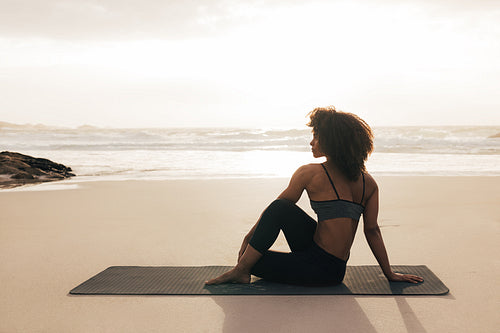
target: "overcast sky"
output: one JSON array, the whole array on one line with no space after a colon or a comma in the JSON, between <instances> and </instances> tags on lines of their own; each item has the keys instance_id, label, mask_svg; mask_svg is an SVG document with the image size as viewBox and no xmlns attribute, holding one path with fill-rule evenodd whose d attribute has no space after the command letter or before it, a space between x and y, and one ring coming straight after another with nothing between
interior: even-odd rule
<instances>
[{"instance_id":1,"label":"overcast sky","mask_svg":"<svg viewBox=\"0 0 500 333\"><path fill-rule=\"evenodd\" d=\"M500 75L500 4L496 1L435 0L277 1L83 0L0 0L0 121L67 126L89 125L119 127L207 126L262 127L302 127L306 121L305 114L316 106L334 105L345 111L356 113L373 125L500 125L500 101L498 90Z\"/></svg>"}]
</instances>

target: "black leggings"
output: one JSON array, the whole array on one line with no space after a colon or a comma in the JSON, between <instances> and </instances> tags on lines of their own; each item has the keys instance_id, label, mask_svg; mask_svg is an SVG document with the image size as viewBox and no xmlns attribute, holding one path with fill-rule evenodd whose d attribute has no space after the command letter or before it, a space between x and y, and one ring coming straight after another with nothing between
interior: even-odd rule
<instances>
[{"instance_id":1,"label":"black leggings","mask_svg":"<svg viewBox=\"0 0 500 333\"><path fill-rule=\"evenodd\" d=\"M264 256L255 264L251 271L253 275L272 281L295 284L338 284L343 280L347 262L321 249L313 240L317 222L291 201L284 199L276 199L263 211L255 231L249 243L253 247ZM288 253L277 252L268 250L278 237L280 230L282 230L292 252Z\"/></svg>"}]
</instances>

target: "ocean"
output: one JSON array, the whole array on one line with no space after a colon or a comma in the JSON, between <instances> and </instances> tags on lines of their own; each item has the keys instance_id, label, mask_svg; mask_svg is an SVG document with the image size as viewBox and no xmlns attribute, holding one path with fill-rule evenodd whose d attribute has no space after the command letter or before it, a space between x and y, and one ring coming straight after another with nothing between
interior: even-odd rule
<instances>
[{"instance_id":1,"label":"ocean","mask_svg":"<svg viewBox=\"0 0 500 333\"><path fill-rule=\"evenodd\" d=\"M77 176L73 180L84 181L100 180L185 179L275 177L289 177L302 164L320 162L325 159L313 159L310 149L311 131L306 126L302 129L252 129L230 128L149 128L125 129L84 126L76 128L60 128L37 125L14 125L0 122L0 150L18 152L36 157L43 157L71 167ZM478 127L462 127L374 127L374 151L367 163L367 170L374 175L412 176L419 175L446 176L500 176L500 126Z\"/></svg>"}]
</instances>

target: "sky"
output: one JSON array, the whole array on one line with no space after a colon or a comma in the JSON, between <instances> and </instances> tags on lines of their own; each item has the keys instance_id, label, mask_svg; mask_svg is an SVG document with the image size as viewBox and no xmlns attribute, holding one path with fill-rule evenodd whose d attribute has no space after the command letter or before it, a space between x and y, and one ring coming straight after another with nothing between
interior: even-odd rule
<instances>
[{"instance_id":1,"label":"sky","mask_svg":"<svg viewBox=\"0 0 500 333\"><path fill-rule=\"evenodd\" d=\"M74 127L86 124L103 127L222 127L301 128L307 121L306 114L316 107L334 105L341 110L358 114L373 126L413 125L500 125L500 99L497 92L500 77L500 3L495 0L356 0L352 1L320 0L259 1L217 0L198 1L164 0L0 0L0 121Z\"/></svg>"}]
</instances>

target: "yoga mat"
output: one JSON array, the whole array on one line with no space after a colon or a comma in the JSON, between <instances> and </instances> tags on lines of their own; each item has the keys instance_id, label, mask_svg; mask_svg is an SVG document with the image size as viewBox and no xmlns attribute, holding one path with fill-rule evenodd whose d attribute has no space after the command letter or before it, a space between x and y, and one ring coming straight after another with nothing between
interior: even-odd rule
<instances>
[{"instance_id":1,"label":"yoga mat","mask_svg":"<svg viewBox=\"0 0 500 333\"><path fill-rule=\"evenodd\" d=\"M425 266L392 266L394 271L402 273L411 273L424 277L424 283L415 284L403 282L388 282L384 276L379 266L348 266L344 280L342 284L333 286L304 286L275 283L260 279L254 280L249 284L226 284L209 286L203 285L206 280L216 277L232 268L231 266L177 266L155 267L125 266L116 266L110 267L71 290L69 294L78 295L350 295L443 295L449 292L448 288Z\"/></svg>"}]
</instances>

